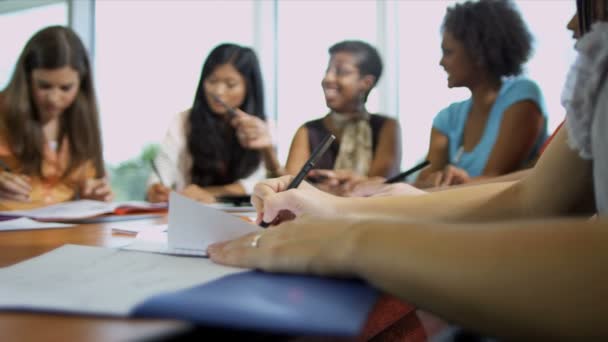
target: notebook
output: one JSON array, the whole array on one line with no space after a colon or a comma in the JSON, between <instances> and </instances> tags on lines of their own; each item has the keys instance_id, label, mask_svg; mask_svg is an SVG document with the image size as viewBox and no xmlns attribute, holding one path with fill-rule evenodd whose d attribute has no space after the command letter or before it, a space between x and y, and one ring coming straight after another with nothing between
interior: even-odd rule
<instances>
[{"instance_id":1,"label":"notebook","mask_svg":"<svg viewBox=\"0 0 608 342\"><path fill-rule=\"evenodd\" d=\"M343 336L355 336L360 332L378 297L377 291L361 281L349 279L335 279L296 275L272 274L218 265L205 258L182 257L87 246L65 245L52 251L9 267L0 268L0 309L18 311L57 312L102 316L178 319L195 323L229 328L291 334Z\"/></svg>"},{"instance_id":2,"label":"notebook","mask_svg":"<svg viewBox=\"0 0 608 342\"><path fill-rule=\"evenodd\" d=\"M245 220L222 210L195 201L176 192L171 192L170 197L170 204L167 228L143 230L133 243L122 248L126 249L167 254L206 256L207 247L212 243L230 240L249 233L261 230L261 228L249 220Z\"/></svg>"}]
</instances>

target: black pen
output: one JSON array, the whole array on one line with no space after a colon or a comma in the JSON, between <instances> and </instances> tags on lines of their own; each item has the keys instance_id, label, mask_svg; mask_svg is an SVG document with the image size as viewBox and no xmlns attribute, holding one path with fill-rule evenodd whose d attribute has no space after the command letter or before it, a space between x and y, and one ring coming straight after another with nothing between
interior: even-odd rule
<instances>
[{"instance_id":1,"label":"black pen","mask_svg":"<svg viewBox=\"0 0 608 342\"><path fill-rule=\"evenodd\" d=\"M407 177L417 171L429 165L430 161L426 160L421 163L415 166L410 169L403 172L386 180L384 183L387 184L394 183L402 181Z\"/></svg>"},{"instance_id":2,"label":"black pen","mask_svg":"<svg viewBox=\"0 0 608 342\"><path fill-rule=\"evenodd\" d=\"M213 99L219 103L225 108L229 115L231 119L237 115L236 111L219 98L219 96L212 94Z\"/></svg>"},{"instance_id":3,"label":"black pen","mask_svg":"<svg viewBox=\"0 0 608 342\"><path fill-rule=\"evenodd\" d=\"M3 171L8 172L12 172L10 168L4 161L0 159L0 169L1 167Z\"/></svg>"},{"instance_id":4,"label":"black pen","mask_svg":"<svg viewBox=\"0 0 608 342\"><path fill-rule=\"evenodd\" d=\"M166 181L165 183L157 167L154 159L152 159L151 158L150 163L152 170L158 178L162 186L168 187Z\"/></svg>"},{"instance_id":5,"label":"black pen","mask_svg":"<svg viewBox=\"0 0 608 342\"><path fill-rule=\"evenodd\" d=\"M329 133L316 148L312 153L308 161L304 164L302 168L289 184L286 190L297 188L308 173L314 166L318 160L328 149L331 145L335 139L335 136ZM266 228L271 224L263 221L259 224L262 228Z\"/></svg>"}]
</instances>

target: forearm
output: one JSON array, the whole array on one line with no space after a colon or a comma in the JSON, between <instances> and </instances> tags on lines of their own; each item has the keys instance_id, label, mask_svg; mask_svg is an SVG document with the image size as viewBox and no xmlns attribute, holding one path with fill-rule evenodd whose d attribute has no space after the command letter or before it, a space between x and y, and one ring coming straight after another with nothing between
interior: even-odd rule
<instances>
[{"instance_id":1,"label":"forearm","mask_svg":"<svg viewBox=\"0 0 608 342\"><path fill-rule=\"evenodd\" d=\"M267 173L268 177L279 177L285 173L280 164L276 155L276 152L273 146L269 146L269 147L262 149L261 152L264 163Z\"/></svg>"},{"instance_id":2,"label":"forearm","mask_svg":"<svg viewBox=\"0 0 608 342\"><path fill-rule=\"evenodd\" d=\"M363 216L386 217L391 217L409 220L465 221L467 222L505 219L515 217L535 217L534 211L524 210L519 199L520 192L514 183L495 183L456 189L452 189L413 197L409 196L396 196L338 199L337 210L338 214L357 213Z\"/></svg>"},{"instance_id":3,"label":"forearm","mask_svg":"<svg viewBox=\"0 0 608 342\"><path fill-rule=\"evenodd\" d=\"M221 186L209 186L201 188L214 196L227 195L242 195L246 194L244 187L238 182L230 184Z\"/></svg>"},{"instance_id":4,"label":"forearm","mask_svg":"<svg viewBox=\"0 0 608 342\"><path fill-rule=\"evenodd\" d=\"M351 230L356 237L343 237L352 245L344 249L353 252L342 260L348 260L350 271L378 287L414 304L450 320L482 332L509 337L540 335L544 337L579 337L608 334L604 319L608 313L608 303L605 299L608 280L605 266L608 261L608 224L576 220L528 223L480 225L412 225L399 222L374 220L361 222Z\"/></svg>"}]
</instances>

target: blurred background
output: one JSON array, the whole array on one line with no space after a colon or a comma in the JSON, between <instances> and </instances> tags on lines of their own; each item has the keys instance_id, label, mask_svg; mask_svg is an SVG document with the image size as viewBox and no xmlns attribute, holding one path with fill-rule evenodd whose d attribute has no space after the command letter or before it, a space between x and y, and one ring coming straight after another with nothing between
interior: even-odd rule
<instances>
[{"instance_id":1,"label":"blurred background","mask_svg":"<svg viewBox=\"0 0 608 342\"><path fill-rule=\"evenodd\" d=\"M148 170L147 160L153 157L156 145L163 137L171 117L191 106L204 59L213 47L222 42L233 42L254 47L260 59L265 83L267 114L275 123L275 134L280 161L284 164L294 132L303 122L327 114L320 83L327 65L329 45L345 39L361 39L375 45L382 55L385 67L379 86L369 95L368 110L396 117L401 125L403 140L403 169L424 157L427 150L433 116L451 102L468 98L468 89L447 89L446 75L440 66L440 26L447 7L457 1L437 0L353 0L328 1L324 0L243 0L221 1L199 0L0 0L0 90L7 84L21 49L32 34L48 25L68 25L78 32L91 54L101 116L105 158L116 185L129 184L130 188L117 193L117 199L139 198ZM574 0L515 0L535 38L534 53L524 73L537 82L543 91L549 112L549 133L561 122L565 114L559 100L566 73L574 57L574 41L565 26L575 11Z\"/></svg>"}]
</instances>

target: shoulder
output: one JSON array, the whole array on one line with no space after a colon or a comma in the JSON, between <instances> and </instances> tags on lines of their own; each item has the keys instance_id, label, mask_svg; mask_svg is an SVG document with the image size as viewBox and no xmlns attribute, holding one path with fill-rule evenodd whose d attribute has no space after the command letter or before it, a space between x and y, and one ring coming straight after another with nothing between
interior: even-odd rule
<instances>
[{"instance_id":1,"label":"shoulder","mask_svg":"<svg viewBox=\"0 0 608 342\"><path fill-rule=\"evenodd\" d=\"M320 118L317 119L313 120L312 120L305 122L303 126L309 127L313 127L324 124L323 123L324 117Z\"/></svg>"},{"instance_id":2,"label":"shoulder","mask_svg":"<svg viewBox=\"0 0 608 342\"><path fill-rule=\"evenodd\" d=\"M399 125L396 119L385 115L379 114L371 114L370 117L370 124L373 128L382 129L390 129L395 127Z\"/></svg>"},{"instance_id":3,"label":"shoulder","mask_svg":"<svg viewBox=\"0 0 608 342\"><path fill-rule=\"evenodd\" d=\"M191 111L190 109L182 111L174 115L171 119L169 126L169 134L178 135L184 135L189 129L190 124L189 121Z\"/></svg>"},{"instance_id":4,"label":"shoulder","mask_svg":"<svg viewBox=\"0 0 608 342\"><path fill-rule=\"evenodd\" d=\"M460 101L452 103L448 106L439 111L434 120L441 119L454 119L459 116L466 115L468 111L467 109L469 108L471 100L467 98L467 100Z\"/></svg>"},{"instance_id":5,"label":"shoulder","mask_svg":"<svg viewBox=\"0 0 608 342\"><path fill-rule=\"evenodd\" d=\"M530 79L523 77L518 77L514 78L505 80L499 96L505 99L513 98L518 99L529 99L537 101L542 101L542 92L540 88L537 83Z\"/></svg>"}]
</instances>

